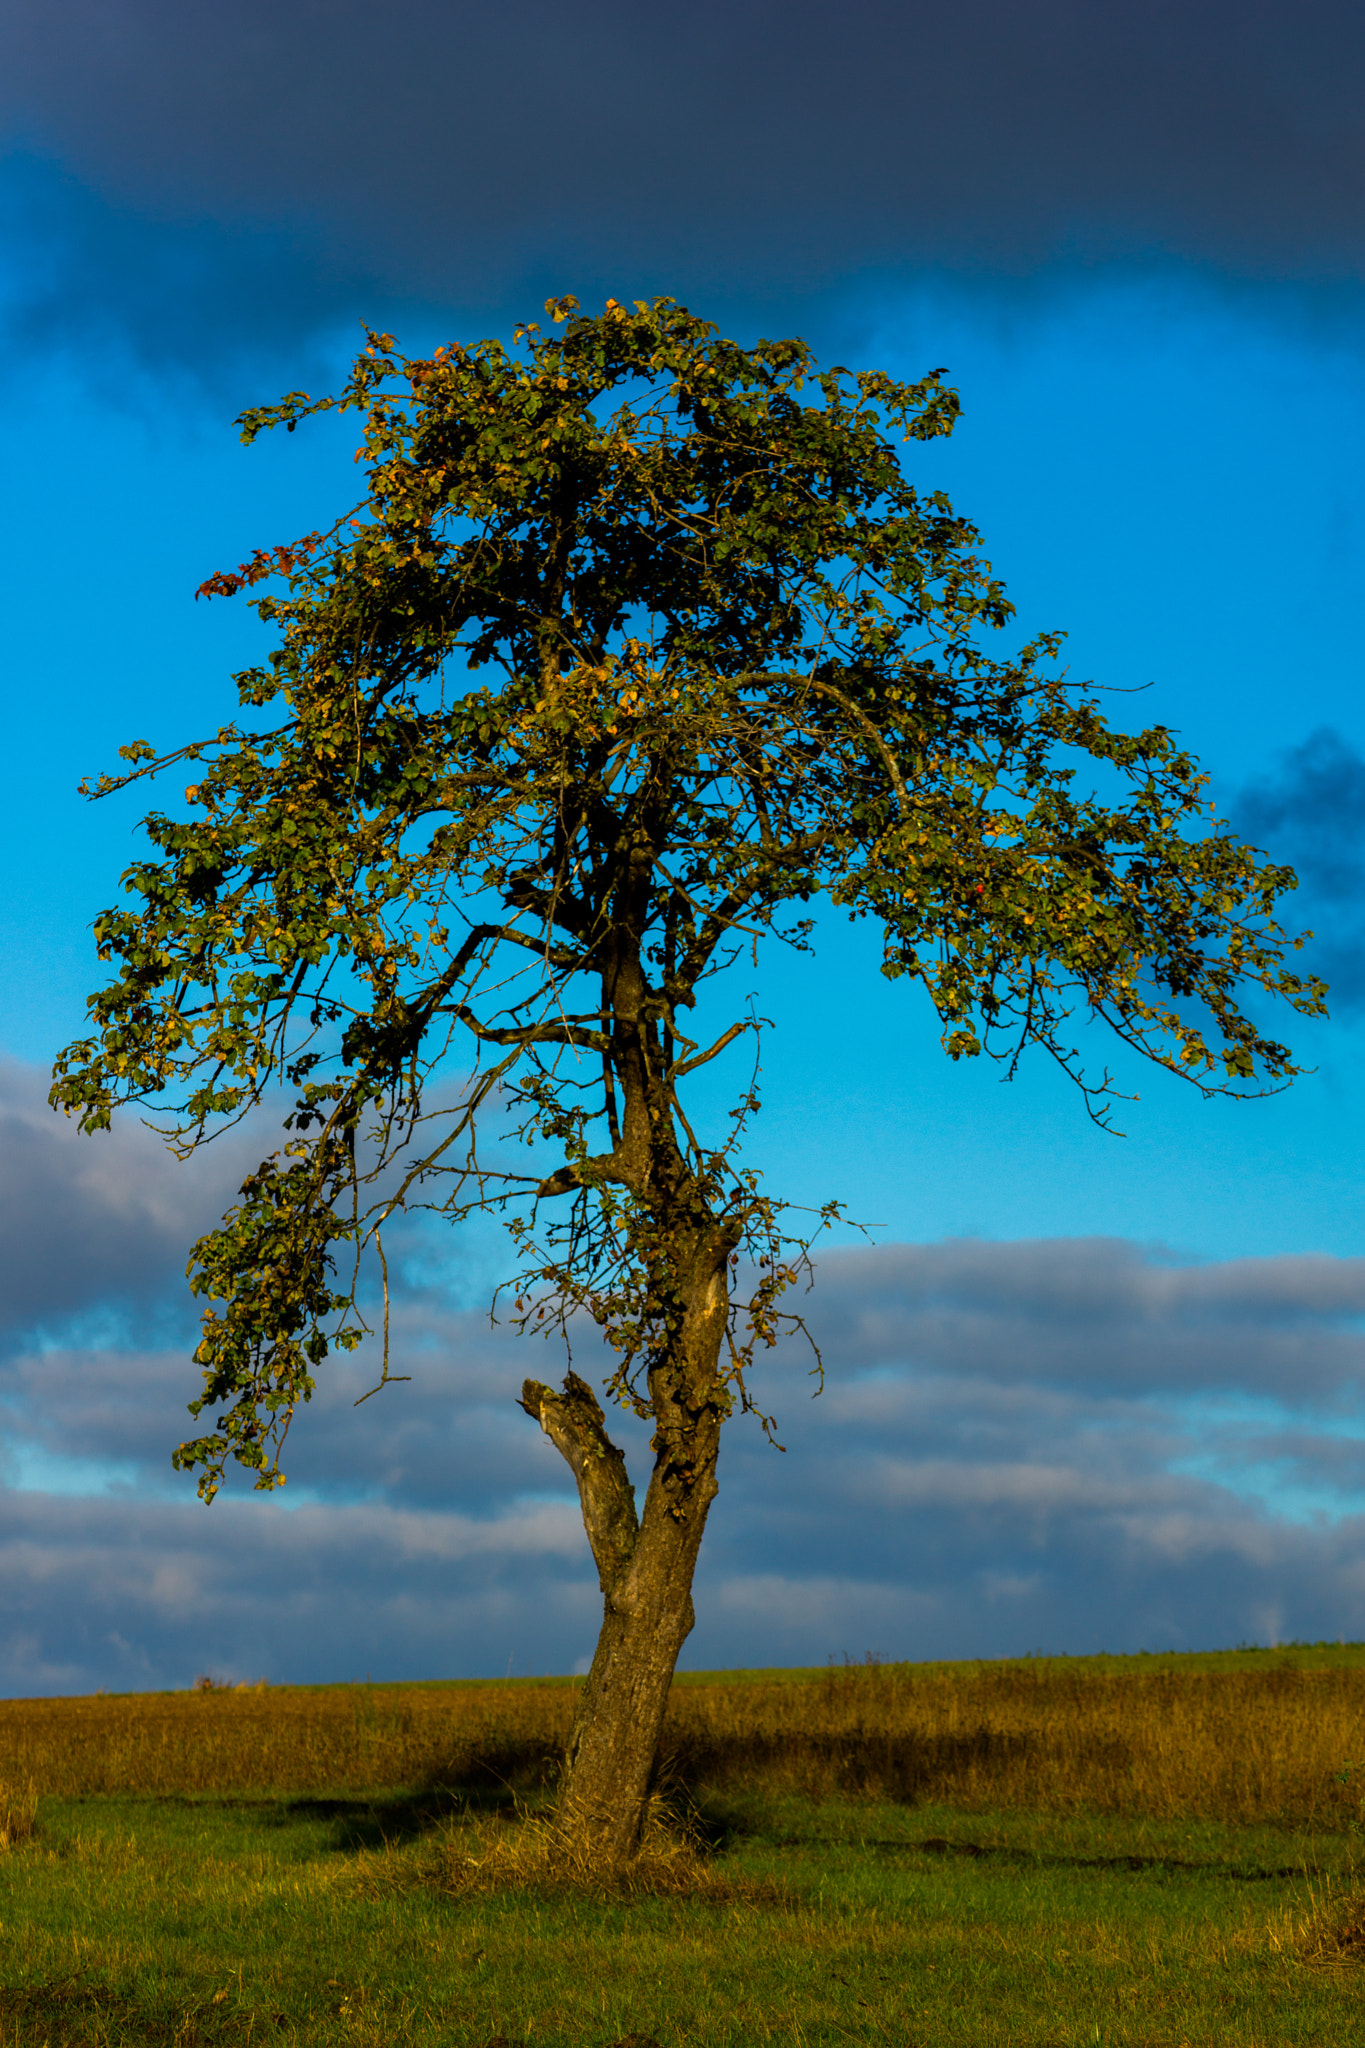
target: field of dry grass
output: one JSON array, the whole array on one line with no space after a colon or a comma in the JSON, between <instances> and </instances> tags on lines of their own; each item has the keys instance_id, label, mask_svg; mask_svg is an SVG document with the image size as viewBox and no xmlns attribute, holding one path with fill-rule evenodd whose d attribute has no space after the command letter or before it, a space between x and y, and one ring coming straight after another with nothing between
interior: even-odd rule
<instances>
[{"instance_id":1,"label":"field of dry grass","mask_svg":"<svg viewBox=\"0 0 1365 2048\"><path fill-rule=\"evenodd\" d=\"M692 1679L675 1687L665 1736L663 1781L701 1795L747 1791L1057 1813L1087 1812L1350 1828L1365 1819L1365 1656L1353 1651L1264 1653L1226 1659L1037 1659L959 1666L856 1666L823 1673ZM339 1790L381 1786L533 1789L551 1782L575 1703L571 1682L252 1688L0 1703L0 1749L9 1777L49 1794Z\"/></svg>"}]
</instances>

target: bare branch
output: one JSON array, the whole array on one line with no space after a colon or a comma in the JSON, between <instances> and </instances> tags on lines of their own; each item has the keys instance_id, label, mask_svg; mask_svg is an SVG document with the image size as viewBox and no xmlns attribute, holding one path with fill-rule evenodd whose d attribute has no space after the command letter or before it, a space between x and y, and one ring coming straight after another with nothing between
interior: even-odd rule
<instances>
[{"instance_id":1,"label":"bare branch","mask_svg":"<svg viewBox=\"0 0 1365 2048\"><path fill-rule=\"evenodd\" d=\"M604 1414L590 1387L571 1370L565 1377L561 1394L534 1380L525 1380L519 1405L538 1422L569 1465L577 1483L584 1522L604 1593L610 1596L619 1585L634 1556L639 1530L634 1491L628 1477L623 1453L607 1437Z\"/></svg>"},{"instance_id":2,"label":"bare branch","mask_svg":"<svg viewBox=\"0 0 1365 2048\"><path fill-rule=\"evenodd\" d=\"M731 1025L709 1049L689 1059L676 1063L666 1074L666 1080L671 1083L693 1072L711 1061L741 1034L757 1027L753 1019L746 1019Z\"/></svg>"},{"instance_id":3,"label":"bare branch","mask_svg":"<svg viewBox=\"0 0 1365 2048\"><path fill-rule=\"evenodd\" d=\"M609 1037L599 1030L579 1028L580 1020L570 1019L565 1023L544 1024L502 1028L489 1027L480 1023L466 1005L452 1005L451 1012L480 1040L493 1044L522 1047L540 1043L555 1044L604 1051L610 1050Z\"/></svg>"}]
</instances>

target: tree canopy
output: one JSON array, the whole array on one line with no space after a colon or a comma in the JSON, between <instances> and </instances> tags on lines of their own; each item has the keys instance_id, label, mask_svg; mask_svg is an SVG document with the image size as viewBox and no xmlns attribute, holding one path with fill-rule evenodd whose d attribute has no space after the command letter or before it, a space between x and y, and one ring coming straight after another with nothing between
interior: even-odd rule
<instances>
[{"instance_id":1,"label":"tree canopy","mask_svg":"<svg viewBox=\"0 0 1365 2048\"><path fill-rule=\"evenodd\" d=\"M90 1001L90 1033L60 1057L52 1101L96 1129L122 1101L154 1105L182 1150L284 1091L283 1138L191 1261L203 1312L201 1432L175 1453L210 1499L232 1459L275 1486L283 1434L331 1349L364 1334L357 1278L396 1212L502 1212L519 1251L510 1311L523 1326L590 1316L616 1354L609 1392L654 1422L655 1463L642 1518L594 1393L572 1372L559 1393L528 1380L522 1396L574 1468L608 1606L570 1764L581 1824L601 1828L610 1773L586 1762L591 1718L649 1717L691 1621L689 1582L714 1481L715 1443L811 1240L741 1156L753 1093L741 1078L725 1130L693 1129L684 1083L758 1026L745 1012L705 1044L688 1031L703 986L766 941L809 946L820 900L880 929L883 974L919 985L939 1015L946 1054L1014 1062L1032 1045L1063 1065L1105 1121L1115 1092L1072 1048L1076 1020L1099 1019L1128 1047L1208 1092L1259 1093L1296 1073L1290 1051L1253 1019L1262 996L1319 1014L1322 986L1292 973L1275 905L1294 877L1240 843L1213 814L1199 766L1162 726L1125 734L1058 668L1056 635L1013 646L1010 606L971 526L939 492L918 492L901 449L952 432L959 402L939 371L914 382L817 365L799 340L739 345L668 299L583 315L572 299L549 302L552 325L414 360L374 333L341 392L246 412L243 439L332 410L361 416L365 497L334 524L207 579L206 597L269 585L253 602L278 639L269 661L238 676L239 721L168 753L139 740L97 794L188 765L185 813L146 819L156 857L136 862L95 933L112 978ZM661 1680L639 1678L642 1632L657 1637Z\"/></svg>"}]
</instances>

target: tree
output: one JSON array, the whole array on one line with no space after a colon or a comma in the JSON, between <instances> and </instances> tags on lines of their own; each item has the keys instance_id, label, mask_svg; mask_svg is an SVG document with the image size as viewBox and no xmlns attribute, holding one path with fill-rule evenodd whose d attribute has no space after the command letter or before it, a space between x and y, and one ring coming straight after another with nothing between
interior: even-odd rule
<instances>
[{"instance_id":1,"label":"tree","mask_svg":"<svg viewBox=\"0 0 1365 2048\"><path fill-rule=\"evenodd\" d=\"M361 413L368 493L354 514L207 580L207 596L278 579L255 607L279 634L268 664L236 679L251 721L166 754L137 741L96 795L192 762L186 815L144 821L156 850L124 877L136 902L96 921L99 955L118 971L90 1003L91 1033L60 1057L52 1101L95 1130L122 1101L176 1107L167 1134L182 1154L284 1088L283 1140L192 1254L192 1284L203 1300L201 1433L174 1454L210 1501L232 1458L275 1487L284 1432L330 1351L362 1340L362 1279L397 1211L503 1214L519 1252L513 1314L520 1329L591 1318L616 1354L608 1396L653 1423L651 1470L642 1513L594 1390L570 1369L559 1391L528 1378L520 1399L573 1469L604 1597L604 1623L566 1757L559 1812L565 1831L609 1860L631 1855L638 1833L728 1416L750 1405L746 1374L831 1207L803 1231L739 1156L756 1095L743 1084L727 1135L693 1130L681 1084L759 1025L742 1014L705 1046L687 1032L702 986L765 939L807 947L817 898L881 927L884 974L919 982L938 1012L947 1055L1016 1061L1031 1044L1061 1062L1104 1122L1115 1088L1084 1071L1065 1033L1078 1012L1204 1092L1259 1093L1299 1071L1242 1008L1244 989L1320 1014L1322 986L1288 972L1275 900L1295 879L1232 838L1209 811L1198 767L1162 727L1124 735L1056 669L1055 635L994 658L982 642L1012 616L971 524L907 480L896 444L949 434L958 402L938 371L916 383L816 366L798 340L739 346L668 299L586 317L569 298L549 303L555 326L412 360L375 334L337 397L292 396L241 417L243 440L331 409Z\"/></svg>"}]
</instances>

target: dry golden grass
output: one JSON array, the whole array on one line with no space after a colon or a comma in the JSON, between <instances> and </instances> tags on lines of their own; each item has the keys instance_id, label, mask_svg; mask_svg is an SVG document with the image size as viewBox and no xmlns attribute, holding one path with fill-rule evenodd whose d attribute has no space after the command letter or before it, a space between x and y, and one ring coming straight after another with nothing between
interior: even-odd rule
<instances>
[{"instance_id":1,"label":"dry golden grass","mask_svg":"<svg viewBox=\"0 0 1365 2048\"><path fill-rule=\"evenodd\" d=\"M35 1833L38 1802L37 1787L31 1779L23 1783L0 1777L0 1853L28 1839Z\"/></svg>"},{"instance_id":2,"label":"dry golden grass","mask_svg":"<svg viewBox=\"0 0 1365 2048\"><path fill-rule=\"evenodd\" d=\"M1358 1964L1365 1959L1365 1894L1354 1888L1342 1890L1326 1879L1309 1886L1306 1899L1285 1910L1266 1927L1255 1930L1251 1939L1267 1940L1272 1952L1320 1966Z\"/></svg>"},{"instance_id":3,"label":"dry golden grass","mask_svg":"<svg viewBox=\"0 0 1365 2048\"><path fill-rule=\"evenodd\" d=\"M551 1770L571 1726L575 1693L567 1686L204 1688L175 1693L0 1702L0 1752L19 1775L31 1775L46 1793L132 1792L159 1793L338 1790L437 1783L529 1784Z\"/></svg>"},{"instance_id":4,"label":"dry golden grass","mask_svg":"<svg viewBox=\"0 0 1365 2048\"><path fill-rule=\"evenodd\" d=\"M1220 1670L1129 1662L1026 1662L917 1672L911 1667L855 1669L809 1687L697 1688L675 1693L668 1740L678 1771L691 1784L739 1785L816 1796L856 1794L977 1809L1001 1807L1038 1811L1092 1811L1244 1821L1360 1821L1365 1779L1365 1669L1274 1665L1262 1669Z\"/></svg>"},{"instance_id":5,"label":"dry golden grass","mask_svg":"<svg viewBox=\"0 0 1365 2048\"><path fill-rule=\"evenodd\" d=\"M655 1896L709 1900L715 1903L780 1903L787 1893L772 1884L724 1877L700 1833L659 1798L651 1801L638 1853L627 1867L606 1867L561 1833L552 1815L521 1810L487 1820L468 1818L447 1828L422 1874L423 1881L443 1891L460 1895L520 1889L563 1891L600 1896Z\"/></svg>"},{"instance_id":6,"label":"dry golden grass","mask_svg":"<svg viewBox=\"0 0 1365 2048\"><path fill-rule=\"evenodd\" d=\"M1244 1669L1140 1660L1042 1660L958 1667L854 1667L802 1681L689 1682L675 1687L665 1733L662 1779L695 1792L862 1796L983 1808L1356 1825L1365 1819L1365 1666L1268 1659ZM17 1783L32 1779L49 1793L284 1791L435 1785L525 1792L552 1782L576 1698L569 1683L255 1689L0 1703L0 1752Z\"/></svg>"},{"instance_id":7,"label":"dry golden grass","mask_svg":"<svg viewBox=\"0 0 1365 2048\"><path fill-rule=\"evenodd\" d=\"M1299 1952L1307 1961L1327 1964L1352 1962L1358 1964L1365 1955L1365 1897L1358 1892L1334 1901L1329 1897L1302 1933L1298 1944Z\"/></svg>"}]
</instances>

